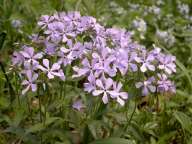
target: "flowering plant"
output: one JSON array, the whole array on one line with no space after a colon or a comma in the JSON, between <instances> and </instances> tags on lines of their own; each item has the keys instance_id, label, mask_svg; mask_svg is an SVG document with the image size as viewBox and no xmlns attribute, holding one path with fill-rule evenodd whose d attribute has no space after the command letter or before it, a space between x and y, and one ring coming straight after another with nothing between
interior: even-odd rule
<instances>
[{"instance_id":1,"label":"flowering plant","mask_svg":"<svg viewBox=\"0 0 192 144\"><path fill-rule=\"evenodd\" d=\"M43 15L38 22L38 26L40 29L39 33L31 35L31 44L23 46L21 50L14 52L12 61L16 69L20 71L21 77L23 80L22 85L26 86L21 93L24 95L30 90L34 92L39 89L37 83L42 84L46 81L51 81L55 79L63 81L66 81L71 78L75 80L83 79L83 90L94 96L101 96L104 104L107 104L110 100L114 100L123 106L130 95L134 95L129 90L129 86L126 82L126 77L133 78L133 81L131 89L137 89L141 95L145 96L151 93L161 93L170 92L175 93L175 85L168 79L171 75L171 74L176 72L175 56L165 54L161 52L161 49L155 46L152 50L150 50L143 46L132 40L131 33L123 29L113 28L106 28L99 24L94 17L88 16L81 16L79 12L70 12L66 13L62 12L51 15ZM67 67L68 68L74 71L65 77Z\"/></svg>"}]
</instances>

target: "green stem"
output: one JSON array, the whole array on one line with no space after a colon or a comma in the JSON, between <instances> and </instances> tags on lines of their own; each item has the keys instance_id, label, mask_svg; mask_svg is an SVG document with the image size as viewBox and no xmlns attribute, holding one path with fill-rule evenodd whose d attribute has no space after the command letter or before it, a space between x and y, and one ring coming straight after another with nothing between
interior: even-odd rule
<instances>
[{"instance_id":1,"label":"green stem","mask_svg":"<svg viewBox=\"0 0 192 144\"><path fill-rule=\"evenodd\" d=\"M156 111L158 114L159 110L159 98L157 93L156 95Z\"/></svg>"},{"instance_id":2,"label":"green stem","mask_svg":"<svg viewBox=\"0 0 192 144\"><path fill-rule=\"evenodd\" d=\"M30 106L30 100L28 96L26 96L27 100L28 112L29 110L30 118L33 125L33 120L31 107Z\"/></svg>"},{"instance_id":3,"label":"green stem","mask_svg":"<svg viewBox=\"0 0 192 144\"><path fill-rule=\"evenodd\" d=\"M39 103L39 107L40 119L41 124L42 122L42 108L41 110L42 107L40 94L39 96L39 91L38 89L38 93Z\"/></svg>"},{"instance_id":4,"label":"green stem","mask_svg":"<svg viewBox=\"0 0 192 144\"><path fill-rule=\"evenodd\" d=\"M134 108L129 120L128 121L124 129L124 131L127 131L127 129L132 120L133 117L136 110L136 100L135 103Z\"/></svg>"},{"instance_id":5,"label":"green stem","mask_svg":"<svg viewBox=\"0 0 192 144\"><path fill-rule=\"evenodd\" d=\"M5 78L8 84L10 96L10 99L11 105L15 97L14 96L14 91L10 81L7 74L6 73L3 63L0 61L0 66L3 72Z\"/></svg>"},{"instance_id":6,"label":"green stem","mask_svg":"<svg viewBox=\"0 0 192 144\"><path fill-rule=\"evenodd\" d=\"M91 113L92 120L101 120L104 113L106 109L107 105L101 102L100 101L99 99L99 103L98 101L95 105L95 109L93 113L92 115ZM93 137L89 129L88 125L87 123L84 129L83 138L83 144L88 144L93 138Z\"/></svg>"},{"instance_id":7,"label":"green stem","mask_svg":"<svg viewBox=\"0 0 192 144\"><path fill-rule=\"evenodd\" d=\"M83 144L88 144L90 140L91 136L88 126L87 124L84 130L83 140Z\"/></svg>"}]
</instances>

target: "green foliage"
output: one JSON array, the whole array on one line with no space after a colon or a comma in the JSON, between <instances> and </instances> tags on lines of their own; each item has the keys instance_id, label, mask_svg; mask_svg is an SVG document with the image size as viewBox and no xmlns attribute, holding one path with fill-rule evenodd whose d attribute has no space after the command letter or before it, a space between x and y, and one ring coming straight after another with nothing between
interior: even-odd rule
<instances>
[{"instance_id":1,"label":"green foliage","mask_svg":"<svg viewBox=\"0 0 192 144\"><path fill-rule=\"evenodd\" d=\"M192 20L192 0L164 0L164 5L160 3L161 13L158 16L153 13L145 14L145 9L155 4L156 0L79 0L0 0L0 62L1 66L0 71L0 144L18 143L29 144L80 144L78 143L102 144L164 144L168 143L173 144L192 144L192 40L192 22L179 12L177 2L188 4L190 10L189 14ZM79 11L84 15L90 15L95 17L104 25L110 27L119 27L131 30L135 29L132 24L133 20L137 18L141 18L145 20L147 24L147 30L144 34L144 39L141 39L139 31L135 30L134 38L145 45L150 49L153 44L161 48L166 52L177 56L177 74L173 78L177 87L177 93L173 97L169 94L159 95L159 104L156 97L147 96L146 98L139 97L130 98L124 108L112 103L106 106L101 104L97 98L89 96L81 90L81 86L73 87L79 84L75 81L70 79L67 83L63 82L59 84L59 89L56 85L46 82L46 86L49 90L45 92L42 87L38 94L29 93L26 97L21 95L20 78L16 73L12 73L10 69L10 55L16 49L21 46L20 44L28 41L28 36L36 31L36 22L40 15L52 13L56 11L69 11L75 10ZM157 30L161 30L169 32L175 37L175 42L171 45L169 45L155 35ZM86 109L82 111L77 111L71 108L72 101L81 98L86 105ZM21 20L21 26L16 28L12 26L13 20ZM131 89L131 77L121 81L127 81L127 85L126 89ZM136 10L130 9L130 3L140 5ZM66 73L70 72L70 68Z\"/></svg>"}]
</instances>

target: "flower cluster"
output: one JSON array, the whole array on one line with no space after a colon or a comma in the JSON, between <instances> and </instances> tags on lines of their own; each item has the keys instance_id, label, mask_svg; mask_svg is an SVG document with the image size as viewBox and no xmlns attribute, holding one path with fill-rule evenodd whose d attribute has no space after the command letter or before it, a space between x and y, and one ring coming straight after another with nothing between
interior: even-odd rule
<instances>
[{"instance_id":1,"label":"flower cluster","mask_svg":"<svg viewBox=\"0 0 192 144\"><path fill-rule=\"evenodd\" d=\"M21 73L28 80L24 80L22 84L27 87L21 92L24 94L29 90L36 91L38 87L37 87L36 83L38 79L41 79L40 74L47 76L48 80L58 78L65 81L64 69L69 65L73 70L72 78L82 77L86 78L84 85L84 90L94 96L101 96L103 103L107 104L111 98L123 106L128 98L128 92L121 91L127 83L122 84L121 80L131 74L139 75L137 74L143 74L143 77L139 77L142 82L135 81L135 86L142 89L142 94L145 95L156 92L175 92L174 84L167 78L173 73L176 72L175 60L175 56L163 54L160 49L155 47L154 49L149 51L144 47L131 39L131 34L125 30L114 28L106 28L96 22L96 19L90 16L81 16L79 12L69 12L67 13L57 13L53 15L43 15L38 22L38 26L40 27L41 31L38 35L34 33L31 37L32 44L30 46L26 45L22 47L22 50L13 54L13 65L21 67Z\"/></svg>"}]
</instances>

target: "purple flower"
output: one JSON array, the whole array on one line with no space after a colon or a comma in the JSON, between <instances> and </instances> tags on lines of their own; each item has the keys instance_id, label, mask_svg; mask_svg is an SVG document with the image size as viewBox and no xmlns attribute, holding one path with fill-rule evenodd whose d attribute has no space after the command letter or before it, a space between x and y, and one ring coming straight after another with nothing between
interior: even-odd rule
<instances>
[{"instance_id":1,"label":"purple flower","mask_svg":"<svg viewBox=\"0 0 192 144\"><path fill-rule=\"evenodd\" d=\"M73 43L72 40L70 40L67 42L67 46L69 47L68 51L69 49L68 53L68 57L72 59L76 59L81 57L84 51L84 47L82 43L79 42Z\"/></svg>"},{"instance_id":2,"label":"purple flower","mask_svg":"<svg viewBox=\"0 0 192 144\"><path fill-rule=\"evenodd\" d=\"M22 54L26 61L24 62L33 63L31 64L40 63L37 61L43 57L42 53L39 53L35 54L34 52L34 48L32 47L25 47L23 52L22 50L21 53Z\"/></svg>"},{"instance_id":3,"label":"purple flower","mask_svg":"<svg viewBox=\"0 0 192 144\"><path fill-rule=\"evenodd\" d=\"M71 63L72 61L80 57L81 57L81 56L83 52L83 47L81 43L77 43L73 45L71 40L67 42L67 47L61 47L59 53L58 51L58 56L60 57L59 61L60 65L62 62L64 65L64 66Z\"/></svg>"},{"instance_id":4,"label":"purple flower","mask_svg":"<svg viewBox=\"0 0 192 144\"><path fill-rule=\"evenodd\" d=\"M18 19L15 19L11 21L11 25L16 29L19 29L22 25L22 21Z\"/></svg>"},{"instance_id":5,"label":"purple flower","mask_svg":"<svg viewBox=\"0 0 192 144\"><path fill-rule=\"evenodd\" d=\"M20 72L23 73L24 73L29 70L33 72L34 71L38 69L39 64L37 63L32 64L27 62L24 63L24 69Z\"/></svg>"},{"instance_id":6,"label":"purple flower","mask_svg":"<svg viewBox=\"0 0 192 144\"><path fill-rule=\"evenodd\" d=\"M95 96L97 96L102 94L102 100L104 104L107 104L109 100L109 96L113 98L115 98L119 95L118 94L116 91L112 90L113 80L110 78L104 78L101 80L102 79L97 79L96 82L97 89L96 89L91 93Z\"/></svg>"},{"instance_id":7,"label":"purple flower","mask_svg":"<svg viewBox=\"0 0 192 144\"><path fill-rule=\"evenodd\" d=\"M94 68L96 61L95 59L92 59L91 65L88 59L86 58L85 57L82 61L82 63L83 67L81 68L76 67L78 66L74 66L73 69L77 74L76 74L71 77L75 77L74 78L76 77L87 76L85 75L89 76L94 73Z\"/></svg>"},{"instance_id":8,"label":"purple flower","mask_svg":"<svg viewBox=\"0 0 192 144\"><path fill-rule=\"evenodd\" d=\"M67 35L63 35L66 33L65 29L66 29L64 24L62 22L58 22L56 21L54 22L53 22L48 25L48 29L45 31L43 32L47 35L48 35L47 39L49 40L49 39L54 42L56 43L60 43L59 42L63 40L61 39L65 39L66 40L62 42L66 42L68 40L66 36Z\"/></svg>"},{"instance_id":9,"label":"purple flower","mask_svg":"<svg viewBox=\"0 0 192 144\"><path fill-rule=\"evenodd\" d=\"M30 87L31 89L34 93L37 89L37 86L34 82L37 80L38 76L39 75L35 73L33 74L32 75L32 71L28 70L29 71L26 71L27 80L25 80L22 82L22 86L23 85L27 87L23 90L22 91L23 96L28 90L29 92Z\"/></svg>"},{"instance_id":10,"label":"purple flower","mask_svg":"<svg viewBox=\"0 0 192 144\"><path fill-rule=\"evenodd\" d=\"M135 57L138 55L134 52L130 53L130 55L128 57L128 62L127 60L128 65L128 69L130 66L130 71L132 72L136 72L138 70L137 65L133 62L135 62Z\"/></svg>"},{"instance_id":11,"label":"purple flower","mask_svg":"<svg viewBox=\"0 0 192 144\"><path fill-rule=\"evenodd\" d=\"M159 56L161 53L161 48L157 47L154 45L153 44L154 49L148 53L152 55L155 57L155 58Z\"/></svg>"},{"instance_id":12,"label":"purple flower","mask_svg":"<svg viewBox=\"0 0 192 144\"><path fill-rule=\"evenodd\" d=\"M117 101L120 105L124 106L126 98L127 100L128 98L128 93L124 92L120 92L120 91L122 87L122 83L119 82L119 83L114 82L113 85L113 90L117 92L118 95L116 97Z\"/></svg>"},{"instance_id":13,"label":"purple flower","mask_svg":"<svg viewBox=\"0 0 192 144\"><path fill-rule=\"evenodd\" d=\"M12 64L15 65L20 65L24 62L24 58L22 54L19 52L14 52L12 58Z\"/></svg>"},{"instance_id":14,"label":"purple flower","mask_svg":"<svg viewBox=\"0 0 192 144\"><path fill-rule=\"evenodd\" d=\"M117 54L116 56L116 60L114 62L115 66L118 68L122 75L125 75L128 69L129 70L132 72L138 71L137 70L137 65L133 62L135 62L136 53L129 53L125 50L124 49L120 49Z\"/></svg>"},{"instance_id":15,"label":"purple flower","mask_svg":"<svg viewBox=\"0 0 192 144\"><path fill-rule=\"evenodd\" d=\"M39 34L33 34L29 36L29 37L33 43L37 44L41 44L44 43L44 37L42 36L37 35Z\"/></svg>"},{"instance_id":16,"label":"purple flower","mask_svg":"<svg viewBox=\"0 0 192 144\"><path fill-rule=\"evenodd\" d=\"M53 43L51 43L47 41L44 42L45 46L45 53L49 55L55 55L56 51L56 47L58 47Z\"/></svg>"},{"instance_id":17,"label":"purple flower","mask_svg":"<svg viewBox=\"0 0 192 144\"><path fill-rule=\"evenodd\" d=\"M127 73L128 67L128 55L127 51L126 51L123 49L119 49L115 54L116 60L113 61L115 62L113 62L116 69L120 69L119 70L123 76L124 75Z\"/></svg>"},{"instance_id":18,"label":"purple flower","mask_svg":"<svg viewBox=\"0 0 192 144\"><path fill-rule=\"evenodd\" d=\"M47 59L43 59L43 65L46 67L44 67L40 65L37 67L48 74L47 75L49 79L53 79L55 77L53 76L63 77L64 75L63 71L60 71L60 65L57 63L55 63L51 66L53 67L50 67L49 60Z\"/></svg>"},{"instance_id":19,"label":"purple flower","mask_svg":"<svg viewBox=\"0 0 192 144\"><path fill-rule=\"evenodd\" d=\"M140 57L135 57L135 61L142 64L142 66L140 68L141 72L146 72L147 70L147 69L151 71L155 71L155 67L152 63L154 60L155 59L153 55L150 54L148 55L146 50L142 51L142 52Z\"/></svg>"},{"instance_id":20,"label":"purple flower","mask_svg":"<svg viewBox=\"0 0 192 144\"><path fill-rule=\"evenodd\" d=\"M129 44L131 41L130 37L130 33L127 32L123 29L112 28L109 28L106 30L106 34L109 38L115 45L115 46L123 48L126 48Z\"/></svg>"},{"instance_id":21,"label":"purple flower","mask_svg":"<svg viewBox=\"0 0 192 144\"><path fill-rule=\"evenodd\" d=\"M158 67L160 70L164 70L166 73L171 74L174 72L176 72L176 67L175 63L176 57L171 55L163 55L163 54L159 56L159 61L160 63Z\"/></svg>"},{"instance_id":22,"label":"purple flower","mask_svg":"<svg viewBox=\"0 0 192 144\"><path fill-rule=\"evenodd\" d=\"M157 82L158 87L157 85L157 91L162 93L165 92L169 91L174 92L175 92L175 88L173 84L170 80L168 80L166 75L164 74L160 75L162 74L158 74L159 80Z\"/></svg>"},{"instance_id":23,"label":"purple flower","mask_svg":"<svg viewBox=\"0 0 192 144\"><path fill-rule=\"evenodd\" d=\"M106 40L105 36L106 38L105 28L102 26L98 24L96 24L94 25L95 37L93 39L94 46L98 48L102 48L106 47L106 42L107 44Z\"/></svg>"},{"instance_id":24,"label":"purple flower","mask_svg":"<svg viewBox=\"0 0 192 144\"><path fill-rule=\"evenodd\" d=\"M153 85L152 84L154 81L155 80L154 77L152 77L147 80L143 82L138 82L135 84L136 88L142 88L142 95L144 96L148 95L149 91L153 93L156 91L156 87Z\"/></svg>"},{"instance_id":25,"label":"purple flower","mask_svg":"<svg viewBox=\"0 0 192 144\"><path fill-rule=\"evenodd\" d=\"M92 17L88 16L84 16L82 17L81 18L80 23L78 25L77 30L80 32L86 31L87 30L93 28L96 23L96 19Z\"/></svg>"},{"instance_id":26,"label":"purple flower","mask_svg":"<svg viewBox=\"0 0 192 144\"><path fill-rule=\"evenodd\" d=\"M59 64L64 64L62 65L67 66L69 63L70 65L73 60L73 58L69 57L68 56L68 52L69 54L70 50L64 47L61 47L57 54L59 58L58 61Z\"/></svg>"},{"instance_id":27,"label":"purple flower","mask_svg":"<svg viewBox=\"0 0 192 144\"><path fill-rule=\"evenodd\" d=\"M85 107L82 102L82 100L77 100L79 101L75 101L72 106L73 108L79 111L83 108Z\"/></svg>"},{"instance_id":28,"label":"purple flower","mask_svg":"<svg viewBox=\"0 0 192 144\"><path fill-rule=\"evenodd\" d=\"M93 43L91 42L86 42L84 43L83 54L88 54L92 52L93 50Z\"/></svg>"},{"instance_id":29,"label":"purple flower","mask_svg":"<svg viewBox=\"0 0 192 144\"><path fill-rule=\"evenodd\" d=\"M84 83L84 91L86 91L90 93L91 92L96 89L96 80L94 75L92 74L90 74L88 78L88 82Z\"/></svg>"},{"instance_id":30,"label":"purple flower","mask_svg":"<svg viewBox=\"0 0 192 144\"><path fill-rule=\"evenodd\" d=\"M108 52L110 51L106 48L104 48L101 50L101 54L97 53L93 53L92 55L93 59L95 59L97 61L94 67L95 71L96 69L95 74L97 78L100 74L101 74L105 73L112 77L116 75L116 70L112 67L110 67L110 63L111 65L112 63L115 59L115 57Z\"/></svg>"},{"instance_id":31,"label":"purple flower","mask_svg":"<svg viewBox=\"0 0 192 144\"><path fill-rule=\"evenodd\" d=\"M43 29L47 27L49 23L53 21L54 19L54 17L46 15L42 15L44 16L41 16L40 20L38 21L38 25Z\"/></svg>"},{"instance_id":32,"label":"purple flower","mask_svg":"<svg viewBox=\"0 0 192 144\"><path fill-rule=\"evenodd\" d=\"M69 25L70 27L74 27L78 25L79 25L81 16L79 12L70 12L66 15L65 20Z\"/></svg>"}]
</instances>

